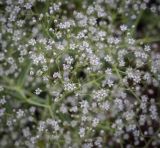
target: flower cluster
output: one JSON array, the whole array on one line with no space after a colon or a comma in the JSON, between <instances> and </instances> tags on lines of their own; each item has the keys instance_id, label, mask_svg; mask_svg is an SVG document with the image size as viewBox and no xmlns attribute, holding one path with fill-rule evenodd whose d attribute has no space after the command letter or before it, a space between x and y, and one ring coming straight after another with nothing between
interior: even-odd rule
<instances>
[{"instance_id":1,"label":"flower cluster","mask_svg":"<svg viewBox=\"0 0 160 148\"><path fill-rule=\"evenodd\" d=\"M160 146L160 112L159 108L160 88L160 58L159 43L160 37L157 32L160 27L159 19L160 5L159 1L145 0L95 0L97 1L75 0L66 1L60 0L7 0L0 2L0 112L0 147L7 147L50 148L54 147L75 148L90 148L95 147L100 148L123 147L127 148L136 147L145 147L147 148Z\"/></svg>"}]
</instances>

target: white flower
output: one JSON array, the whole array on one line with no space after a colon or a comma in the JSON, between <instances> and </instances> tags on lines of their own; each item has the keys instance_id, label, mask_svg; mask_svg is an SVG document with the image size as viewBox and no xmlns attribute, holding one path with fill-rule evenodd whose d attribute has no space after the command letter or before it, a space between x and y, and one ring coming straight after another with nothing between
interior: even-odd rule
<instances>
[{"instance_id":1,"label":"white flower","mask_svg":"<svg viewBox=\"0 0 160 148\"><path fill-rule=\"evenodd\" d=\"M0 117L3 116L6 110L7 109L4 108L0 109Z\"/></svg>"},{"instance_id":2,"label":"white flower","mask_svg":"<svg viewBox=\"0 0 160 148\"><path fill-rule=\"evenodd\" d=\"M108 101L104 101L106 102L102 103L101 107L105 110L108 111L110 107L110 103Z\"/></svg>"},{"instance_id":3,"label":"white flower","mask_svg":"<svg viewBox=\"0 0 160 148\"><path fill-rule=\"evenodd\" d=\"M96 101L100 101L104 98L108 96L108 94L106 90L102 89L95 91L94 89L93 94L93 98L96 99L98 100Z\"/></svg>"},{"instance_id":4,"label":"white flower","mask_svg":"<svg viewBox=\"0 0 160 148\"><path fill-rule=\"evenodd\" d=\"M124 25L124 24L120 26L121 31L126 31L127 29L127 25Z\"/></svg>"},{"instance_id":5,"label":"white flower","mask_svg":"<svg viewBox=\"0 0 160 148\"><path fill-rule=\"evenodd\" d=\"M98 125L99 121L99 119L98 118L94 118L92 122L92 126L95 127Z\"/></svg>"},{"instance_id":6,"label":"white flower","mask_svg":"<svg viewBox=\"0 0 160 148\"><path fill-rule=\"evenodd\" d=\"M76 89L76 85L74 83L70 83L68 82L64 84L64 90L68 91L72 91Z\"/></svg>"},{"instance_id":7,"label":"white flower","mask_svg":"<svg viewBox=\"0 0 160 148\"><path fill-rule=\"evenodd\" d=\"M82 127L79 129L79 133L80 137L84 137L85 135L85 128Z\"/></svg>"},{"instance_id":8,"label":"white flower","mask_svg":"<svg viewBox=\"0 0 160 148\"><path fill-rule=\"evenodd\" d=\"M39 88L38 87L35 91L35 94L38 95L43 91Z\"/></svg>"},{"instance_id":9,"label":"white flower","mask_svg":"<svg viewBox=\"0 0 160 148\"><path fill-rule=\"evenodd\" d=\"M24 116L24 111L20 109L15 113L17 114L17 118L20 118Z\"/></svg>"},{"instance_id":10,"label":"white flower","mask_svg":"<svg viewBox=\"0 0 160 148\"><path fill-rule=\"evenodd\" d=\"M107 82L106 82L109 87L112 87L114 85L114 81L110 79L108 79Z\"/></svg>"},{"instance_id":11,"label":"white flower","mask_svg":"<svg viewBox=\"0 0 160 148\"><path fill-rule=\"evenodd\" d=\"M104 59L106 60L106 62L112 63L112 61L113 61L111 56L107 55L106 56Z\"/></svg>"}]
</instances>

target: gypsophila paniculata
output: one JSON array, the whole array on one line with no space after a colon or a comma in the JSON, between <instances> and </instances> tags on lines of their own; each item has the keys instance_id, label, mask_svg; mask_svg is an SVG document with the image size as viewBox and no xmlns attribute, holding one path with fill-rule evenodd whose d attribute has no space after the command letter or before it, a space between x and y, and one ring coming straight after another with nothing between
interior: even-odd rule
<instances>
[{"instance_id":1,"label":"gypsophila paniculata","mask_svg":"<svg viewBox=\"0 0 160 148\"><path fill-rule=\"evenodd\" d=\"M85 0L77 1L72 0L68 1L58 0L5 0L0 2L0 107L0 148L14 147L19 148L25 147L32 148L94 148L117 148L121 147L130 148L135 147L156 148L160 147L160 100L160 37L158 33L160 26L159 16L160 12L160 4L158 0L153 1L151 0L103 0L89 1Z\"/></svg>"}]
</instances>

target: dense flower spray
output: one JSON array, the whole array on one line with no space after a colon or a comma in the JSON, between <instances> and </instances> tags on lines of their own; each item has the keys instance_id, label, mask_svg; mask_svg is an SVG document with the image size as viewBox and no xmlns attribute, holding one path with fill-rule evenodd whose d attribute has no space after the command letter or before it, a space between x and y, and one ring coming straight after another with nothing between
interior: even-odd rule
<instances>
[{"instance_id":1,"label":"dense flower spray","mask_svg":"<svg viewBox=\"0 0 160 148\"><path fill-rule=\"evenodd\" d=\"M160 50L160 37L157 32L160 28L159 14L160 12L160 5L159 1L145 0L97 0L93 1L89 0L29 0L5 0L0 3L0 109L0 147L4 148L9 147L13 147L20 148L24 147L33 148L85 148L117 148L122 147L129 148L136 147L155 148L160 146L160 107Z\"/></svg>"}]
</instances>

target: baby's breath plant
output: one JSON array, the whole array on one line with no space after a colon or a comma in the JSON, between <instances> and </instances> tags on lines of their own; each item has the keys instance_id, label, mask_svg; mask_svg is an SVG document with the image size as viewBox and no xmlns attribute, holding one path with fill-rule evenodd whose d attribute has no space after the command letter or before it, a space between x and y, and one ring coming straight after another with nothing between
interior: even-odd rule
<instances>
[{"instance_id":1,"label":"baby's breath plant","mask_svg":"<svg viewBox=\"0 0 160 148\"><path fill-rule=\"evenodd\" d=\"M1 0L0 3L0 108L0 148L7 148L13 147L18 148L130 148L156 148L160 147L160 57L160 4L159 0L82 0Z\"/></svg>"}]
</instances>

